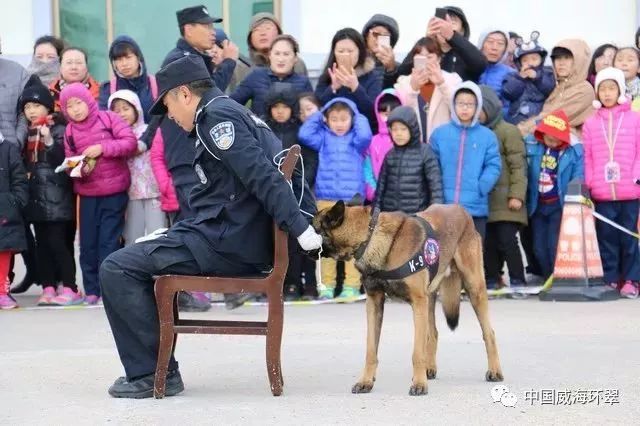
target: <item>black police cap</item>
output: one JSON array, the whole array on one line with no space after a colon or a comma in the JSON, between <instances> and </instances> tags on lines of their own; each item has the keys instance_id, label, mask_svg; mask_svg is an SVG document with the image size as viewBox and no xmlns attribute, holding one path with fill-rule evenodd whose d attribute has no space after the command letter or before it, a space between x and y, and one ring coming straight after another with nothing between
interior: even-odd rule
<instances>
[{"instance_id":1,"label":"black police cap","mask_svg":"<svg viewBox=\"0 0 640 426\"><path fill-rule=\"evenodd\" d=\"M169 90L196 81L201 80L212 79L202 57L190 54L169 63L156 73L155 77L157 82L159 95L157 99L151 107L150 112L153 115L163 115L167 113L167 109L163 102L163 98Z\"/></svg>"},{"instance_id":2,"label":"black police cap","mask_svg":"<svg viewBox=\"0 0 640 426\"><path fill-rule=\"evenodd\" d=\"M202 24L219 23L224 21L220 18L211 17L207 9L204 5L199 5L197 6L189 7L176 12L179 28L186 24L200 23Z\"/></svg>"}]
</instances>

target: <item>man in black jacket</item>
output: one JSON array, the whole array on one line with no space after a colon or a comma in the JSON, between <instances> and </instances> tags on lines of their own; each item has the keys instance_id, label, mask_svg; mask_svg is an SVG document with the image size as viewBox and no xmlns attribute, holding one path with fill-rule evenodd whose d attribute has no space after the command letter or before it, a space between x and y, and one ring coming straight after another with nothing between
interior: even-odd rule
<instances>
[{"instance_id":1,"label":"man in black jacket","mask_svg":"<svg viewBox=\"0 0 640 426\"><path fill-rule=\"evenodd\" d=\"M110 255L101 265L100 276L104 306L126 376L116 380L109 390L111 396L123 398L146 398L152 396L159 341L159 323L153 288L155 276L168 274L232 276L253 275L269 271L273 265L273 222L293 236L305 252L321 248L322 240L301 212L291 188L273 163L273 159L282 149L281 143L262 120L215 88L200 57L190 55L169 64L157 73L160 97L151 109L151 114L163 114L195 137L195 159L192 165L199 182L191 192L189 201L195 216L177 223L156 239L128 246ZM169 366L166 396L176 395L184 389L177 363L172 356Z\"/></svg>"}]
</instances>

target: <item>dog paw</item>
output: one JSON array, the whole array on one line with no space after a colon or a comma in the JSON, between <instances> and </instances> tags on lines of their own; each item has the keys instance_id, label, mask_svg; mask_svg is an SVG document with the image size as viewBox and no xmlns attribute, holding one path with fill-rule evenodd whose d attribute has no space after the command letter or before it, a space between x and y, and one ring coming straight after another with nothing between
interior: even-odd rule
<instances>
[{"instance_id":1,"label":"dog paw","mask_svg":"<svg viewBox=\"0 0 640 426\"><path fill-rule=\"evenodd\" d=\"M425 383L423 384L415 384L410 387L409 391L409 395L413 396L417 396L426 395L428 392L427 384Z\"/></svg>"},{"instance_id":2,"label":"dog paw","mask_svg":"<svg viewBox=\"0 0 640 426\"><path fill-rule=\"evenodd\" d=\"M372 390L373 386L373 382L359 382L352 386L352 393L355 394L364 393L368 393Z\"/></svg>"},{"instance_id":3,"label":"dog paw","mask_svg":"<svg viewBox=\"0 0 640 426\"><path fill-rule=\"evenodd\" d=\"M503 374L500 370L494 371L488 370L486 373L485 377L486 381L491 382L500 382L504 380Z\"/></svg>"},{"instance_id":4,"label":"dog paw","mask_svg":"<svg viewBox=\"0 0 640 426\"><path fill-rule=\"evenodd\" d=\"M435 379L437 374L437 369L435 368L427 368L426 372L427 376L428 379L431 380Z\"/></svg>"}]
</instances>

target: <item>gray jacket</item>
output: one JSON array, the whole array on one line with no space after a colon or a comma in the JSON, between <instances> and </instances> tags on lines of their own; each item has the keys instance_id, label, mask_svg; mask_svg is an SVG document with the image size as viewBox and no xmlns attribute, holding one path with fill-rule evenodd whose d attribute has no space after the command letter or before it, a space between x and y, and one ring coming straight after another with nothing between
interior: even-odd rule
<instances>
[{"instance_id":1,"label":"gray jacket","mask_svg":"<svg viewBox=\"0 0 640 426\"><path fill-rule=\"evenodd\" d=\"M18 100L29 77L28 72L22 66L15 62L0 58L0 131L6 140L21 146L26 139L27 131L27 125L26 120L22 112L17 111Z\"/></svg>"}]
</instances>

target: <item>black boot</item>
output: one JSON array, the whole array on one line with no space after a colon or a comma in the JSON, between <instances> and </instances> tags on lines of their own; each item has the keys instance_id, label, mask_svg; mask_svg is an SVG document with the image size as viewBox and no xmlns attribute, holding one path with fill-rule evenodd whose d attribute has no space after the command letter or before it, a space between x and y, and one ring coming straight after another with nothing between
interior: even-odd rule
<instances>
[{"instance_id":1,"label":"black boot","mask_svg":"<svg viewBox=\"0 0 640 426\"><path fill-rule=\"evenodd\" d=\"M129 398L136 399L149 398L153 397L155 374L145 376L128 380L124 377L118 378L108 390L109 395L115 398ZM166 382L165 396L173 396L183 391L184 387L179 370L168 371Z\"/></svg>"},{"instance_id":2,"label":"black boot","mask_svg":"<svg viewBox=\"0 0 640 426\"><path fill-rule=\"evenodd\" d=\"M24 293L29 290L30 287L34 284L38 285L38 284L34 282L34 279L31 274L27 271L26 275L20 283L10 289L10 293L15 294L20 294Z\"/></svg>"}]
</instances>

